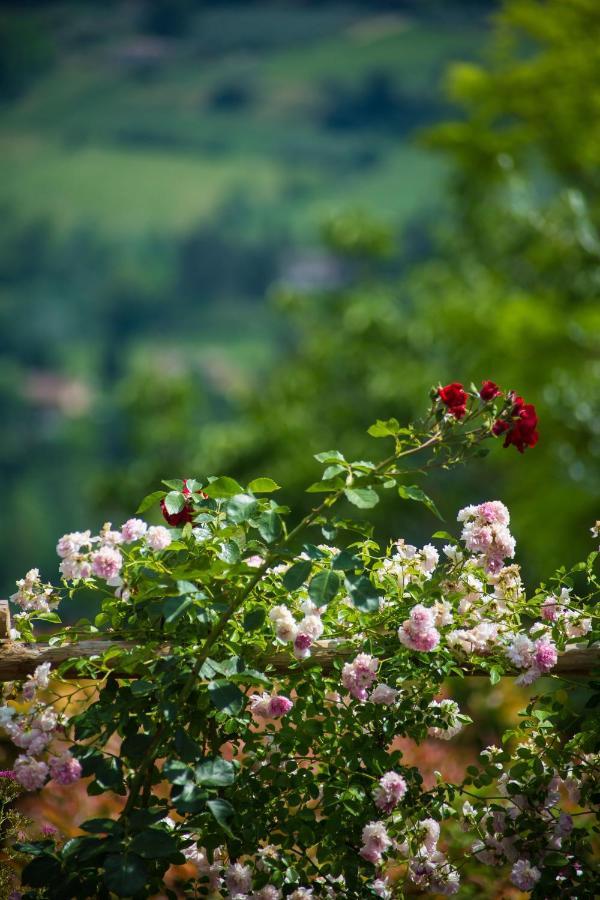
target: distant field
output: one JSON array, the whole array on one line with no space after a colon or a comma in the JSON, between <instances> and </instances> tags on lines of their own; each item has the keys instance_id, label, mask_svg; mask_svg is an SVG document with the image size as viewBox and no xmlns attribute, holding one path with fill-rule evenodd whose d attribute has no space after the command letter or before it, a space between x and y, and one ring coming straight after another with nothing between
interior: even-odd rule
<instances>
[{"instance_id":1,"label":"distant field","mask_svg":"<svg viewBox=\"0 0 600 900\"><path fill-rule=\"evenodd\" d=\"M334 85L352 91L373 72L387 73L395 89L417 114L439 97L437 84L447 61L473 54L482 26L426 24L395 15L359 16L348 13L253 6L252 13L236 8L201 18L196 31L174 47L167 43L156 70L145 73L126 61L140 39L128 32L126 19L119 20L109 40L108 12L86 27L101 29L83 53L75 41L68 42L57 66L23 97L0 112L0 155L4 176L0 183L0 202L17 210L21 218L46 216L62 231L82 223L117 237L184 229L195 221L207 218L217 205L237 191L249 192L256 207L279 208L288 228L302 235L313 233L321 217L340 207L357 206L399 221L434 204L444 174L440 163L412 145L408 134L374 130L332 129L322 123L323 96ZM233 109L214 108L213 92L231 84L249 87L248 100ZM208 52L219 36L224 48Z\"/></svg>"}]
</instances>

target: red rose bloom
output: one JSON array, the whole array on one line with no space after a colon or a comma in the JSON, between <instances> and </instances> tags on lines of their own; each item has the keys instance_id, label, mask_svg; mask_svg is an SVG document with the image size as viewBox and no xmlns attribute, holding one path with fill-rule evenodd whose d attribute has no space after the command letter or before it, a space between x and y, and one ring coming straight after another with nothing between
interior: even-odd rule
<instances>
[{"instance_id":1,"label":"red rose bloom","mask_svg":"<svg viewBox=\"0 0 600 900\"><path fill-rule=\"evenodd\" d=\"M479 392L480 398L485 402L489 402L502 393L498 386L494 382L487 380L482 383L482 386Z\"/></svg>"},{"instance_id":2,"label":"red rose bloom","mask_svg":"<svg viewBox=\"0 0 600 900\"><path fill-rule=\"evenodd\" d=\"M438 396L447 407L449 413L457 419L463 418L466 412L467 395L461 383L455 382L438 389Z\"/></svg>"},{"instance_id":3,"label":"red rose bloom","mask_svg":"<svg viewBox=\"0 0 600 900\"><path fill-rule=\"evenodd\" d=\"M511 413L512 421L497 420L492 427L492 431L496 436L506 433L503 447L515 446L519 452L523 453L526 447L532 448L537 444L539 436L537 430L538 419L534 404L526 404L522 397L515 396Z\"/></svg>"},{"instance_id":4,"label":"red rose bloom","mask_svg":"<svg viewBox=\"0 0 600 900\"><path fill-rule=\"evenodd\" d=\"M164 497L160 503L162 514L169 525L176 527L192 521L195 514L194 505L190 502L186 502L180 511L175 513L169 513L166 508ZM187 479L184 479L182 493L185 497L189 497L192 493L187 485ZM207 500L208 495L201 491L195 492Z\"/></svg>"}]
</instances>

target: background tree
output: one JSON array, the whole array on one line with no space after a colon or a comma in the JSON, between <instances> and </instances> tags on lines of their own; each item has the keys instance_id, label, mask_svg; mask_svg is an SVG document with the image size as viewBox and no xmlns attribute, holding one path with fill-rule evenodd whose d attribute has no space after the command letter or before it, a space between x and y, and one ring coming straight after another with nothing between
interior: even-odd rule
<instances>
[{"instance_id":1,"label":"background tree","mask_svg":"<svg viewBox=\"0 0 600 900\"><path fill-rule=\"evenodd\" d=\"M297 490L308 478L305 448L318 451L343 438L358 455L365 444L357 438L374 416L385 418L400 408L407 417L414 413L414 398L436 376L448 381L474 373L483 380L492 366L499 381L508 386L518 384L539 404L543 441L536 459L526 460L519 479L508 481L503 454L497 454L481 473L456 476L447 497L449 511L461 496L483 496L491 483L513 511L520 528L529 573L539 574L560 549L572 560L576 552L570 536L592 517L598 491L599 306L598 177L600 158L598 93L589 87L600 83L600 11L594 2L550 3L510 0L496 20L495 35L485 65L457 64L448 73L448 90L457 107L457 120L434 129L424 139L452 159L452 205L436 231L434 251L426 261L410 267L408 252L395 250L393 262L380 262L393 240L373 240L375 225L355 214L337 220L324 234L330 250L344 261L344 282L326 291L279 290L276 303L294 325L294 343L259 390L246 397L229 427L207 427L198 461L210 468L218 458L237 472L292 471ZM389 533L398 533L407 520L397 521L391 508L381 508L379 525ZM539 520L555 524L551 538L538 527Z\"/></svg>"}]
</instances>

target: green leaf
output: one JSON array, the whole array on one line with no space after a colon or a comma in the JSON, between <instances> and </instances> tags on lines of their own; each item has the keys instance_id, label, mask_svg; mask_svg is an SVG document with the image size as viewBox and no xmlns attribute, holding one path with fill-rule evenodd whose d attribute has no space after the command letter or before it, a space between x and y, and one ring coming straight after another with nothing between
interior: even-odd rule
<instances>
[{"instance_id":1,"label":"green leaf","mask_svg":"<svg viewBox=\"0 0 600 900\"><path fill-rule=\"evenodd\" d=\"M368 434L377 438L397 435L400 431L400 426L398 420L394 418L391 418L387 420L377 420L375 424L371 425L368 430Z\"/></svg>"},{"instance_id":2,"label":"green leaf","mask_svg":"<svg viewBox=\"0 0 600 900\"><path fill-rule=\"evenodd\" d=\"M104 861L105 873L104 879L106 886L120 897L129 897L144 890L148 876L148 869L146 864L138 855L129 854L109 854Z\"/></svg>"},{"instance_id":3,"label":"green leaf","mask_svg":"<svg viewBox=\"0 0 600 900\"><path fill-rule=\"evenodd\" d=\"M284 587L289 591L293 591L299 588L306 580L311 572L312 564L312 560L301 560L296 563L284 574L282 579Z\"/></svg>"},{"instance_id":4,"label":"green leaf","mask_svg":"<svg viewBox=\"0 0 600 900\"><path fill-rule=\"evenodd\" d=\"M369 487L364 488L347 488L344 490L344 494L351 503L359 508L365 509L374 507L379 501L379 497L375 490Z\"/></svg>"},{"instance_id":5,"label":"green leaf","mask_svg":"<svg viewBox=\"0 0 600 900\"><path fill-rule=\"evenodd\" d=\"M194 763L203 757L202 751L198 743L191 738L183 727L178 726L175 733L175 746L178 753L182 760L189 763Z\"/></svg>"},{"instance_id":6,"label":"green leaf","mask_svg":"<svg viewBox=\"0 0 600 900\"><path fill-rule=\"evenodd\" d=\"M354 569L361 565L361 561L348 550L343 550L332 560L332 567L334 570L343 571Z\"/></svg>"},{"instance_id":7,"label":"green leaf","mask_svg":"<svg viewBox=\"0 0 600 900\"><path fill-rule=\"evenodd\" d=\"M137 514L143 513L160 500L165 497L166 493L165 491L160 490L151 493L145 496L138 507L136 511Z\"/></svg>"},{"instance_id":8,"label":"green leaf","mask_svg":"<svg viewBox=\"0 0 600 900\"><path fill-rule=\"evenodd\" d=\"M247 489L255 493L270 493L281 489L281 486L276 483L273 479L266 477L258 477L250 482Z\"/></svg>"},{"instance_id":9,"label":"green leaf","mask_svg":"<svg viewBox=\"0 0 600 900\"><path fill-rule=\"evenodd\" d=\"M184 487L184 479L172 479L170 480L162 480L162 484L163 484L171 490L176 491L183 491Z\"/></svg>"},{"instance_id":10,"label":"green leaf","mask_svg":"<svg viewBox=\"0 0 600 900\"><path fill-rule=\"evenodd\" d=\"M489 674L490 681L492 685L499 683L503 673L497 666L491 666Z\"/></svg>"},{"instance_id":11,"label":"green leaf","mask_svg":"<svg viewBox=\"0 0 600 900\"><path fill-rule=\"evenodd\" d=\"M243 625L245 631L251 631L256 630L261 627L265 620L266 616L266 611L264 607L256 606L247 612L244 618Z\"/></svg>"},{"instance_id":12,"label":"green leaf","mask_svg":"<svg viewBox=\"0 0 600 900\"><path fill-rule=\"evenodd\" d=\"M169 514L175 514L181 511L185 504L185 499L181 492L175 491L171 491L164 497L165 508Z\"/></svg>"},{"instance_id":13,"label":"green leaf","mask_svg":"<svg viewBox=\"0 0 600 900\"><path fill-rule=\"evenodd\" d=\"M235 810L229 802L223 799L219 798L207 802L208 807L216 821L225 833L232 837L234 837L227 823L234 816Z\"/></svg>"},{"instance_id":14,"label":"green leaf","mask_svg":"<svg viewBox=\"0 0 600 900\"><path fill-rule=\"evenodd\" d=\"M189 606L193 605L193 599L189 596L184 596L182 597L169 597L164 600L162 606L163 615L165 616L165 623L170 624L177 620Z\"/></svg>"},{"instance_id":15,"label":"green leaf","mask_svg":"<svg viewBox=\"0 0 600 900\"><path fill-rule=\"evenodd\" d=\"M318 573L311 579L308 590L310 599L319 607L324 606L333 599L339 589L340 583L340 577L334 572L330 570L326 570Z\"/></svg>"},{"instance_id":16,"label":"green leaf","mask_svg":"<svg viewBox=\"0 0 600 900\"><path fill-rule=\"evenodd\" d=\"M231 498L227 503L225 508L226 514L228 519L235 524L239 524L252 518L258 512L259 506L257 500L252 496L248 494L238 494Z\"/></svg>"},{"instance_id":17,"label":"green leaf","mask_svg":"<svg viewBox=\"0 0 600 900\"><path fill-rule=\"evenodd\" d=\"M123 830L121 825L112 819L106 818L95 818L86 821L78 827L91 834L106 833L119 833Z\"/></svg>"},{"instance_id":18,"label":"green leaf","mask_svg":"<svg viewBox=\"0 0 600 900\"><path fill-rule=\"evenodd\" d=\"M357 576L347 575L345 581L345 585L354 606L364 612L373 612L378 610L380 606L380 595L366 575L361 575Z\"/></svg>"},{"instance_id":19,"label":"green leaf","mask_svg":"<svg viewBox=\"0 0 600 900\"><path fill-rule=\"evenodd\" d=\"M339 477L334 477L321 480L310 485L305 491L309 493L319 493L334 492L344 487L344 480Z\"/></svg>"},{"instance_id":20,"label":"green leaf","mask_svg":"<svg viewBox=\"0 0 600 900\"><path fill-rule=\"evenodd\" d=\"M131 686L131 693L136 697L150 695L155 689L155 685L153 682L142 679L133 682Z\"/></svg>"},{"instance_id":21,"label":"green leaf","mask_svg":"<svg viewBox=\"0 0 600 900\"><path fill-rule=\"evenodd\" d=\"M414 485L410 486L400 485L398 489L399 496L404 499L410 499L422 503L439 519L443 521L443 518L432 499L420 488Z\"/></svg>"},{"instance_id":22,"label":"green leaf","mask_svg":"<svg viewBox=\"0 0 600 900\"><path fill-rule=\"evenodd\" d=\"M165 857L170 856L178 851L177 841L174 835L164 828L157 828L151 827L135 835L129 849L140 856L148 859Z\"/></svg>"},{"instance_id":23,"label":"green leaf","mask_svg":"<svg viewBox=\"0 0 600 900\"><path fill-rule=\"evenodd\" d=\"M240 713L244 705L245 699L244 695L237 686L223 679L219 679L211 682L208 686L209 695L214 706L218 709L231 715L236 715Z\"/></svg>"},{"instance_id":24,"label":"green leaf","mask_svg":"<svg viewBox=\"0 0 600 900\"><path fill-rule=\"evenodd\" d=\"M329 451L325 451L314 455L314 457L318 462L330 464L334 464L340 462L345 462L345 458L341 452L337 450L333 450Z\"/></svg>"},{"instance_id":25,"label":"green leaf","mask_svg":"<svg viewBox=\"0 0 600 900\"><path fill-rule=\"evenodd\" d=\"M57 613L53 612L46 612L40 613L34 612L30 614L37 620L46 621L54 623L61 623L61 619Z\"/></svg>"},{"instance_id":26,"label":"green leaf","mask_svg":"<svg viewBox=\"0 0 600 900\"><path fill-rule=\"evenodd\" d=\"M178 580L176 582L178 594L183 594L198 593L198 586L192 582L187 580Z\"/></svg>"},{"instance_id":27,"label":"green leaf","mask_svg":"<svg viewBox=\"0 0 600 900\"><path fill-rule=\"evenodd\" d=\"M346 472L346 467L339 464L335 464L333 465L327 466L323 473L323 482L336 477L336 476Z\"/></svg>"},{"instance_id":28,"label":"green leaf","mask_svg":"<svg viewBox=\"0 0 600 900\"><path fill-rule=\"evenodd\" d=\"M235 780L235 769L231 762L220 757L204 761L196 767L196 777L199 784L209 787L224 787L233 784Z\"/></svg>"},{"instance_id":29,"label":"green leaf","mask_svg":"<svg viewBox=\"0 0 600 900\"><path fill-rule=\"evenodd\" d=\"M256 521L256 526L260 534L267 543L272 543L278 539L282 532L282 528L280 518L272 509L261 514Z\"/></svg>"},{"instance_id":30,"label":"green leaf","mask_svg":"<svg viewBox=\"0 0 600 900\"><path fill-rule=\"evenodd\" d=\"M35 858L27 864L22 874L22 879L23 885L34 887L44 888L48 891L55 883L56 879L61 876L61 867L60 862L53 856L46 855Z\"/></svg>"},{"instance_id":31,"label":"green leaf","mask_svg":"<svg viewBox=\"0 0 600 900\"><path fill-rule=\"evenodd\" d=\"M244 493L243 488L233 479L227 476L222 476L212 480L203 489L208 496L216 499L233 497L233 496Z\"/></svg>"},{"instance_id":32,"label":"green leaf","mask_svg":"<svg viewBox=\"0 0 600 900\"><path fill-rule=\"evenodd\" d=\"M219 558L223 561L229 564L235 564L240 561L241 555L239 545L233 540L223 541L220 548Z\"/></svg>"},{"instance_id":33,"label":"green leaf","mask_svg":"<svg viewBox=\"0 0 600 900\"><path fill-rule=\"evenodd\" d=\"M163 766L163 774L171 784L179 785L183 785L193 777L193 771L190 767L180 760L175 759L166 761Z\"/></svg>"}]
</instances>

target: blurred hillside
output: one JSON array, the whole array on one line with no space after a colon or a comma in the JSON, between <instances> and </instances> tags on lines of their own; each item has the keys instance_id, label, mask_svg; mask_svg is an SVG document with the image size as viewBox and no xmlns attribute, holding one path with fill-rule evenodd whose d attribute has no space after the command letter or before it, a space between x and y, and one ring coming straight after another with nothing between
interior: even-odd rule
<instances>
[{"instance_id":1,"label":"blurred hillside","mask_svg":"<svg viewBox=\"0 0 600 900\"><path fill-rule=\"evenodd\" d=\"M445 163L412 144L414 130L444 118L449 108L438 87L447 63L479 55L489 4L452 1L444 3L84 3L34 2L3 5L0 15L0 150L3 174L0 186L0 399L5 427L0 458L3 503L0 590L5 595L25 568L39 564L48 577L55 571L54 542L59 533L97 523L104 510L118 518L148 487L155 468L172 475L199 427L225 415L233 398L260 382L272 359L289 345L290 327L264 303L271 284L280 279L304 288L338 284L342 270L318 247L319 224L332 214L351 207L375 214L395 230L411 221L400 267L428 250L427 223L444 203ZM127 491L121 494L117 472L128 464ZM135 466L142 456L154 466Z\"/></svg>"}]
</instances>

